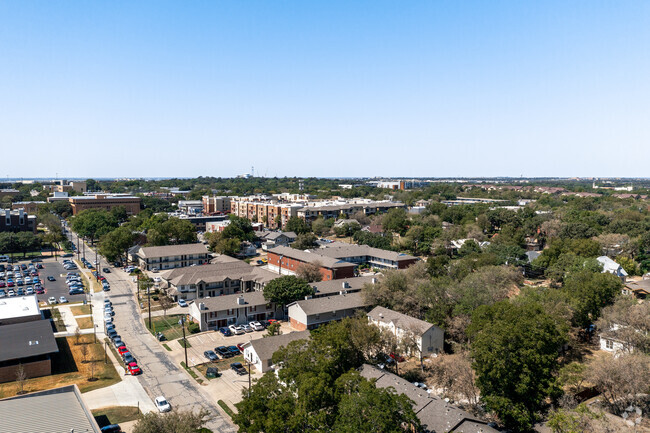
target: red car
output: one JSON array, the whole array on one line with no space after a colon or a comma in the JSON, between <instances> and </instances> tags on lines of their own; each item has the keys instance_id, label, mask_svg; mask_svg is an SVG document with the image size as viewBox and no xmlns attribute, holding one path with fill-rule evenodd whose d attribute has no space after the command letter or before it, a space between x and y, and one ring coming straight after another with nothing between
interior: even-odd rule
<instances>
[{"instance_id":1,"label":"red car","mask_svg":"<svg viewBox=\"0 0 650 433\"><path fill-rule=\"evenodd\" d=\"M130 351L125 347L127 346L123 346L118 348L118 352L121 356Z\"/></svg>"},{"instance_id":2,"label":"red car","mask_svg":"<svg viewBox=\"0 0 650 433\"><path fill-rule=\"evenodd\" d=\"M235 346L240 350L243 354L244 348L244 343L240 343Z\"/></svg>"},{"instance_id":3,"label":"red car","mask_svg":"<svg viewBox=\"0 0 650 433\"><path fill-rule=\"evenodd\" d=\"M396 361L399 362L405 362L405 358L402 356L398 354L392 353L390 353L390 357Z\"/></svg>"},{"instance_id":4,"label":"red car","mask_svg":"<svg viewBox=\"0 0 650 433\"><path fill-rule=\"evenodd\" d=\"M279 322L278 320L274 319L269 319L266 321L270 324L274 323Z\"/></svg>"},{"instance_id":5,"label":"red car","mask_svg":"<svg viewBox=\"0 0 650 433\"><path fill-rule=\"evenodd\" d=\"M133 375L138 375L142 373L142 371L139 367L136 362L132 362L128 364L127 368L130 374Z\"/></svg>"}]
</instances>

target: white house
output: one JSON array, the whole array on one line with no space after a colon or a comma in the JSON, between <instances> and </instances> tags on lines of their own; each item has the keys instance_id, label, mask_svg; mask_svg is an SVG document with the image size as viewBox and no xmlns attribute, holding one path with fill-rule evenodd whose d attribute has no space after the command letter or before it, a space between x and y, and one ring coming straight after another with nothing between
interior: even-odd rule
<instances>
[{"instance_id":1,"label":"white house","mask_svg":"<svg viewBox=\"0 0 650 433\"><path fill-rule=\"evenodd\" d=\"M298 331L259 339L251 340L244 344L244 348L243 355L246 360L255 366L258 371L263 373L269 370L273 367L272 358L273 354L282 347L294 341L301 340L306 340L310 338L310 331Z\"/></svg>"},{"instance_id":2,"label":"white house","mask_svg":"<svg viewBox=\"0 0 650 433\"><path fill-rule=\"evenodd\" d=\"M618 357L622 353L630 353L634 351L634 346L616 337L617 331L619 331L634 330L632 328L621 326L617 324L613 324L609 330L603 331L600 335L600 349L611 353Z\"/></svg>"},{"instance_id":3,"label":"white house","mask_svg":"<svg viewBox=\"0 0 650 433\"><path fill-rule=\"evenodd\" d=\"M616 262L610 258L606 256L601 256L597 258L598 262L602 264L603 268L603 273L608 272L618 276L624 283L628 275L627 273L623 268L623 267Z\"/></svg>"},{"instance_id":4,"label":"white house","mask_svg":"<svg viewBox=\"0 0 650 433\"><path fill-rule=\"evenodd\" d=\"M377 306L367 314L369 322L388 330L395 335L399 341L411 332L415 337L418 349L422 357L443 352L444 336L444 331L440 328L432 324L412 317L383 307Z\"/></svg>"}]
</instances>

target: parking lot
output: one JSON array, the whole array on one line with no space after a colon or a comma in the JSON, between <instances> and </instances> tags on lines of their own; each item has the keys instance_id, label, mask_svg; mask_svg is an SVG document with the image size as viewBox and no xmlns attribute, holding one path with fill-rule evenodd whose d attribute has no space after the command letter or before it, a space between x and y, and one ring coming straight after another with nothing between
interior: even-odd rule
<instances>
[{"instance_id":1,"label":"parking lot","mask_svg":"<svg viewBox=\"0 0 650 433\"><path fill-rule=\"evenodd\" d=\"M57 261L47 258L49 259L44 259L42 263L44 268L39 271L45 293L37 295L39 301L47 302L47 299L52 296L58 300L60 296L65 296L70 303L83 302L86 298L86 294L70 295L68 293L68 287L65 281L65 277L68 271L63 268L61 257ZM48 281L47 276L53 276L56 281ZM71 271L74 272L81 272L79 271Z\"/></svg>"}]
</instances>

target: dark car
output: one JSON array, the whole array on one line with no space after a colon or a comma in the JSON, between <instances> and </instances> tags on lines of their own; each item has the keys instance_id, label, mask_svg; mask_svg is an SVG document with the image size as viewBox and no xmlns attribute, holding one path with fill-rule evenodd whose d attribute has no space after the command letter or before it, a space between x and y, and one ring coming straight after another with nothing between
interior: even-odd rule
<instances>
[{"instance_id":1,"label":"dark car","mask_svg":"<svg viewBox=\"0 0 650 433\"><path fill-rule=\"evenodd\" d=\"M126 352L123 354L123 358L125 365L127 365L133 362L136 362L135 358L133 356L130 352Z\"/></svg>"},{"instance_id":2,"label":"dark car","mask_svg":"<svg viewBox=\"0 0 650 433\"><path fill-rule=\"evenodd\" d=\"M248 372L240 362L236 362L231 364L230 365L231 369L235 371L238 375L244 375L248 374Z\"/></svg>"},{"instance_id":3,"label":"dark car","mask_svg":"<svg viewBox=\"0 0 650 433\"><path fill-rule=\"evenodd\" d=\"M110 329L112 330L107 331L107 334L109 338L117 337L118 335L116 330L114 329Z\"/></svg>"},{"instance_id":4,"label":"dark car","mask_svg":"<svg viewBox=\"0 0 650 433\"><path fill-rule=\"evenodd\" d=\"M157 332L156 337L158 340L159 341L165 341L166 339L165 335L161 332Z\"/></svg>"},{"instance_id":5,"label":"dark car","mask_svg":"<svg viewBox=\"0 0 650 433\"><path fill-rule=\"evenodd\" d=\"M219 358L215 352L211 350L208 350L204 352L204 355L208 360L213 361L217 361Z\"/></svg>"},{"instance_id":6,"label":"dark car","mask_svg":"<svg viewBox=\"0 0 650 433\"><path fill-rule=\"evenodd\" d=\"M223 334L225 336L231 336L232 334L231 330L229 328L225 327L221 327L220 329L219 327L219 332Z\"/></svg>"},{"instance_id":7,"label":"dark car","mask_svg":"<svg viewBox=\"0 0 650 433\"><path fill-rule=\"evenodd\" d=\"M55 277L53 276L47 276L47 280L50 281L56 281Z\"/></svg>"},{"instance_id":8,"label":"dark car","mask_svg":"<svg viewBox=\"0 0 650 433\"><path fill-rule=\"evenodd\" d=\"M121 433L122 431L119 425L117 424L112 424L101 428L100 431L103 433Z\"/></svg>"},{"instance_id":9,"label":"dark car","mask_svg":"<svg viewBox=\"0 0 650 433\"><path fill-rule=\"evenodd\" d=\"M107 273L111 273L110 269L108 268L102 268L102 272Z\"/></svg>"},{"instance_id":10,"label":"dark car","mask_svg":"<svg viewBox=\"0 0 650 433\"><path fill-rule=\"evenodd\" d=\"M232 356L236 356L240 354L241 353L238 347L234 345L232 346L228 346L228 349L232 355Z\"/></svg>"},{"instance_id":11,"label":"dark car","mask_svg":"<svg viewBox=\"0 0 650 433\"><path fill-rule=\"evenodd\" d=\"M215 352L216 352L223 358L229 358L233 356L233 355L230 351L226 346L220 346L215 348Z\"/></svg>"}]
</instances>

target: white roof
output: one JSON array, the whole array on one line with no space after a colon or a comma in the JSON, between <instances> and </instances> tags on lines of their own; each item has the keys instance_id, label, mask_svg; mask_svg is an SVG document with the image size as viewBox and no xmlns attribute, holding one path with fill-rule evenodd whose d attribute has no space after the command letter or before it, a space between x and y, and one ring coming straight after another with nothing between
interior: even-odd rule
<instances>
[{"instance_id":1,"label":"white roof","mask_svg":"<svg viewBox=\"0 0 650 433\"><path fill-rule=\"evenodd\" d=\"M601 256L596 259L603 265L603 272L607 272L612 273L619 276L628 276L627 272L616 262L610 258L606 256Z\"/></svg>"},{"instance_id":2,"label":"white roof","mask_svg":"<svg viewBox=\"0 0 650 433\"><path fill-rule=\"evenodd\" d=\"M3 320L40 314L40 311L36 295L28 295L30 296L14 297L7 297L0 299L0 320Z\"/></svg>"}]
</instances>

